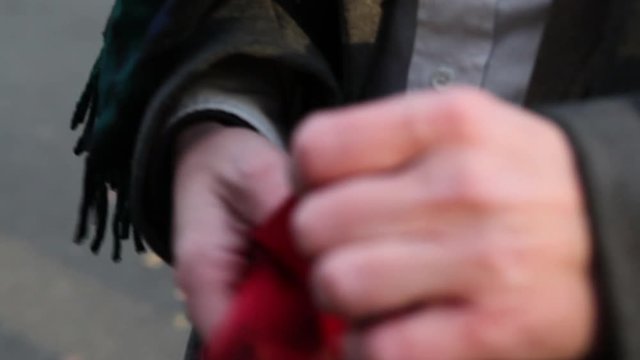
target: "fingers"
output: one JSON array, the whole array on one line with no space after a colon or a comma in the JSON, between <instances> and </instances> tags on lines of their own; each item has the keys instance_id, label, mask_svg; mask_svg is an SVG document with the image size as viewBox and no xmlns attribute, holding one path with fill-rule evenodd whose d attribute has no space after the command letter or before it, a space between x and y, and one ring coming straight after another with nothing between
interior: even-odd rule
<instances>
[{"instance_id":1,"label":"fingers","mask_svg":"<svg viewBox=\"0 0 640 360\"><path fill-rule=\"evenodd\" d=\"M518 322L511 321L515 315L509 310L495 312L478 309L474 305L456 304L427 307L404 316L389 319L361 332L360 337L363 358L368 360L419 359L536 359L565 358L552 356L537 348L535 343L522 343L521 332L529 330L525 320Z\"/></svg>"},{"instance_id":2,"label":"fingers","mask_svg":"<svg viewBox=\"0 0 640 360\"><path fill-rule=\"evenodd\" d=\"M188 310L196 327L205 338L220 324L226 313L236 284L245 264L243 254L248 244L247 236L253 228L266 219L290 194L286 156L258 134L244 129L211 127L206 126L190 129L198 135L188 134L192 138L183 141L176 166L173 200L173 242L176 280L185 293Z\"/></svg>"},{"instance_id":3,"label":"fingers","mask_svg":"<svg viewBox=\"0 0 640 360\"><path fill-rule=\"evenodd\" d=\"M330 253L323 257L316 266L314 274L314 288L324 306L354 319L378 317L397 310L430 303L465 300L467 295L476 291L485 281L483 277L486 273L477 262L470 262L471 252L454 249L452 245L425 241L407 240L400 239L352 245L334 253Z\"/></svg>"},{"instance_id":4,"label":"fingers","mask_svg":"<svg viewBox=\"0 0 640 360\"><path fill-rule=\"evenodd\" d=\"M481 229L475 228L479 238L465 237L438 242L427 239L391 239L348 245L323 255L314 268L313 284L316 295L323 306L354 319L374 318L418 305L448 302L474 302L496 294L517 293L537 279L550 275L548 270L533 271L531 266L534 261L521 254L531 245L510 242L506 239L482 239Z\"/></svg>"},{"instance_id":5,"label":"fingers","mask_svg":"<svg viewBox=\"0 0 640 360\"><path fill-rule=\"evenodd\" d=\"M360 352L354 358L370 360L395 360L399 359L408 360L437 359L496 359L478 352L478 346L471 346L467 328L468 317L464 308L450 307L427 308L396 318L391 319L359 334Z\"/></svg>"},{"instance_id":6,"label":"fingers","mask_svg":"<svg viewBox=\"0 0 640 360\"><path fill-rule=\"evenodd\" d=\"M293 156L296 163L299 177L311 187L324 184L331 181L351 175L377 171L397 167L410 161L416 156L437 144L444 143L472 143L490 135L493 128L478 120L478 113L489 119L493 117L495 101L487 95L473 89L456 89L443 92L421 93L401 96L365 105L319 113L310 117L295 135L293 143Z\"/></svg>"},{"instance_id":7,"label":"fingers","mask_svg":"<svg viewBox=\"0 0 640 360\"><path fill-rule=\"evenodd\" d=\"M293 219L293 231L301 249L309 255L317 255L332 248L353 242L403 237L443 239L462 232L470 232L473 225L485 220L484 213L488 210L504 211L508 206L531 196L536 191L524 188L525 182L504 170L506 164L494 154L466 149L446 149L432 153L413 163L412 167L381 175L360 177L320 189L309 195L299 204Z\"/></svg>"},{"instance_id":8,"label":"fingers","mask_svg":"<svg viewBox=\"0 0 640 360\"><path fill-rule=\"evenodd\" d=\"M447 149L430 154L409 167L397 172L342 182L317 191L298 206L293 221L294 233L301 249L308 254L320 258L315 275L317 294L326 306L354 318L374 316L417 304L448 299L465 300L465 296L486 285L489 279L496 280L494 261L490 252L478 247L483 246L489 249L495 235L494 224L504 221L507 215L497 215L521 193L520 182L505 175L497 177L503 164L491 153Z\"/></svg>"},{"instance_id":9,"label":"fingers","mask_svg":"<svg viewBox=\"0 0 640 360\"><path fill-rule=\"evenodd\" d=\"M470 302L464 303L431 304L399 316L391 317L365 328L359 329L353 338L357 339L354 348L360 350L354 358L375 360L398 359L570 359L583 358L593 335L588 323L594 319L582 319L576 316L576 309L584 311L594 304L579 301L588 297L576 296L590 289L584 286L572 287L563 279L546 279L549 286L541 284L545 291L523 292L508 295L498 294L483 302L477 303ZM543 308L527 308L522 305L542 301L548 305Z\"/></svg>"},{"instance_id":10,"label":"fingers","mask_svg":"<svg viewBox=\"0 0 640 360\"><path fill-rule=\"evenodd\" d=\"M321 304L360 321L364 358L378 359L521 358L576 358L588 348L594 313L589 272L590 244L585 214L570 148L561 131L549 121L474 90L457 89L436 93L421 93L311 116L296 134L292 148L298 179L307 193L293 215L293 232L302 250L316 260L313 280Z\"/></svg>"},{"instance_id":11,"label":"fingers","mask_svg":"<svg viewBox=\"0 0 640 360\"><path fill-rule=\"evenodd\" d=\"M308 255L318 255L334 247L358 241L373 241L391 236L409 235L416 232L417 228L424 228L424 217L426 209L422 208L417 196L413 196L406 180L393 177L370 177L356 180L337 186L319 190L303 199L294 212L292 222L292 231L300 249Z\"/></svg>"}]
</instances>

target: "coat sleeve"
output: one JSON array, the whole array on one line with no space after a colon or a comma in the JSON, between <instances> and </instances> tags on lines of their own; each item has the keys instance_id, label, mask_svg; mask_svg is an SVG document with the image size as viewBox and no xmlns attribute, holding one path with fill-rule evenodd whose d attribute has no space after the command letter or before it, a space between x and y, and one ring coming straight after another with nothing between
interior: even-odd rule
<instances>
[{"instance_id":1,"label":"coat sleeve","mask_svg":"<svg viewBox=\"0 0 640 360\"><path fill-rule=\"evenodd\" d=\"M596 346L593 350L592 358L623 359L640 359L640 343L636 340L640 331L640 290L638 279L640 275L640 96L626 96L545 107L541 112L561 126L569 137L575 151L587 200L592 227L594 255L593 272L599 304L599 322Z\"/></svg>"},{"instance_id":2,"label":"coat sleeve","mask_svg":"<svg viewBox=\"0 0 640 360\"><path fill-rule=\"evenodd\" d=\"M305 113L315 108L329 105L337 101L337 88L327 64L308 38L289 15L274 2L268 0L252 1L250 7L247 1L229 2L227 8L223 7L214 13L208 26L211 38L203 44L189 61L180 67L155 95L147 110L137 139L131 175L131 207L134 224L142 233L148 245L166 261L172 262L170 242L172 165L171 140L180 129L194 121L202 120L198 113L166 131L166 114L171 112L185 89L197 79L215 74L214 67L231 67L231 71L249 74L266 86L281 94L280 99L287 99L287 107L275 106L285 110L278 112L278 119L273 119L285 135L293 129L293 124ZM205 115L231 125L246 125L243 120L232 114L221 111L215 114L209 112ZM238 86L242 87L243 76L238 76ZM167 141L159 141L163 137Z\"/></svg>"},{"instance_id":3,"label":"coat sleeve","mask_svg":"<svg viewBox=\"0 0 640 360\"><path fill-rule=\"evenodd\" d=\"M171 248L170 237L172 184L174 163L173 156L174 142L177 136L182 130L199 122L215 122L225 126L243 127L256 131L282 147L283 141L281 134L288 132L286 126L295 120L286 114L285 99L293 98L289 93L298 87L291 73L275 64L252 58L243 58L233 57L215 64L200 79L189 82L192 86L185 91L167 88L153 98L153 104L146 113L137 141L131 172L131 190L132 214L136 228L142 231L149 246L166 261L171 262ZM222 98L207 98L204 105L184 112L183 104L194 100L192 89L207 90L207 92L221 94ZM178 104L165 109L167 102ZM176 103L175 99L185 99Z\"/></svg>"},{"instance_id":4,"label":"coat sleeve","mask_svg":"<svg viewBox=\"0 0 640 360\"><path fill-rule=\"evenodd\" d=\"M174 112L181 95L196 81L224 63L236 62L246 64L244 70L259 79L272 77L269 72L280 74L288 79L282 86L288 98L286 110L278 120L278 127L286 133L303 114L318 107L332 104L338 101L339 93L334 74L324 55L300 26L295 14L281 7L282 0L218 0L195 31L189 32L189 37L180 41L174 50L156 52L163 57L155 59L166 64L175 57L171 70L155 83L139 114L129 111L125 122L120 116L101 133L100 142L88 150L84 192L80 213L79 240L87 236L90 214L98 219L92 249L97 252L104 236L108 205L107 188L115 190L117 198L113 219L114 259L120 258L121 240L128 238L130 223L135 238L140 238L166 261L172 262L168 237L170 233L170 155L160 169L149 169L153 162L148 161L151 155L158 156L157 151L165 151L154 146L166 127L167 114ZM236 117L220 113L220 118L231 123L242 124ZM132 78L133 86L137 81L152 80L154 73L139 71L147 77L141 80ZM131 104L124 103L115 110L129 110ZM152 56L146 64L151 67L155 62ZM156 177L153 182L149 182L149 173ZM151 183L154 191L146 191ZM161 45L154 50L162 49Z\"/></svg>"}]
</instances>

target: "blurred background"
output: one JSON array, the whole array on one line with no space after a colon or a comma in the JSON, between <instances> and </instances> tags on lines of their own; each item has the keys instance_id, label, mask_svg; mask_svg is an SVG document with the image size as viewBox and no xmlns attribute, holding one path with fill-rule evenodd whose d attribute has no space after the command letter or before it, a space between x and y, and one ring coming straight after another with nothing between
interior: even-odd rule
<instances>
[{"instance_id":1,"label":"blurred background","mask_svg":"<svg viewBox=\"0 0 640 360\"><path fill-rule=\"evenodd\" d=\"M110 242L99 257L92 256L87 247L77 247L71 243L80 192L82 160L73 156L71 149L77 136L69 130L69 117L99 48L100 35L113 0L0 0L0 359L36 360L43 359L84 360L119 359L181 359L190 326L182 312L181 295L173 289L170 271L154 256L137 256L131 248L125 248L123 263L113 264L110 260Z\"/></svg>"}]
</instances>

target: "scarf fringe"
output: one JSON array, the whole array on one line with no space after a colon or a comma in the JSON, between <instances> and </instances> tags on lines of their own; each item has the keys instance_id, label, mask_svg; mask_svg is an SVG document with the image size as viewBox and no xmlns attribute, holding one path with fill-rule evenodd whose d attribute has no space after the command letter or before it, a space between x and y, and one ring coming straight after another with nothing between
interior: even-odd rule
<instances>
[{"instance_id":1,"label":"scarf fringe","mask_svg":"<svg viewBox=\"0 0 640 360\"><path fill-rule=\"evenodd\" d=\"M118 174L117 181L106 176L104 169L104 163L91 151L92 137L97 115L98 105L98 90L99 74L96 63L88 82L77 104L71 123L71 128L75 130L81 125L85 124L83 131L74 149L74 154L79 155L88 152L86 160L82 197L79 212L79 218L74 239L75 244L84 244L89 235L90 223L95 223L90 249L95 254L99 254L104 242L109 218L109 189L115 190L117 197L111 226L114 240L112 258L114 262L120 262L122 258L122 242L129 239L133 227L130 218L130 208L128 202L128 183L122 174ZM133 228L135 252L142 253L147 251L142 238L137 231Z\"/></svg>"},{"instance_id":2,"label":"scarf fringe","mask_svg":"<svg viewBox=\"0 0 640 360\"><path fill-rule=\"evenodd\" d=\"M77 103L71 122L73 131L84 124L84 128L74 148L75 155L87 154L82 197L74 242L82 245L93 230L90 250L96 254L102 248L109 218L109 190L115 191L117 196L111 225L114 241L112 257L115 262L121 260L123 242L132 236L136 252L141 253L145 251L145 245L139 232L132 226L129 202L129 175L123 163L129 160L130 140L127 134L134 133L145 103L161 79L178 60L172 56L206 17L219 0L206 0L191 2L176 0L150 0L140 1L116 0L104 34L104 45L93 67L88 81ZM96 124L100 125L102 131L96 131ZM107 127L110 134L104 135Z\"/></svg>"},{"instance_id":3,"label":"scarf fringe","mask_svg":"<svg viewBox=\"0 0 640 360\"><path fill-rule=\"evenodd\" d=\"M116 188L108 185L96 169L96 161L90 154L86 161L85 178L81 203L79 213L79 218L74 239L75 243L80 245L85 243L89 236L90 223L94 223L93 236L90 246L91 251L97 255L103 246L109 218L109 191ZM128 203L127 192L125 188L118 188L111 225L113 237L113 245L112 258L114 262L121 262L123 242L129 239L133 233L134 246L136 253L146 253L146 247L140 234L135 230L130 219L130 208Z\"/></svg>"}]
</instances>

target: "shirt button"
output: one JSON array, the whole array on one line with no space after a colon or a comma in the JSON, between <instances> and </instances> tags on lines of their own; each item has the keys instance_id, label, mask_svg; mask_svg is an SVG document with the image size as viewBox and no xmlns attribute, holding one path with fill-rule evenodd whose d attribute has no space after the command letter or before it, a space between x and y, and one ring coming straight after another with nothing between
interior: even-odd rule
<instances>
[{"instance_id":1,"label":"shirt button","mask_svg":"<svg viewBox=\"0 0 640 360\"><path fill-rule=\"evenodd\" d=\"M456 73L452 68L443 66L437 69L433 74L431 78L431 84L435 90L441 89L449 85L455 78Z\"/></svg>"}]
</instances>

